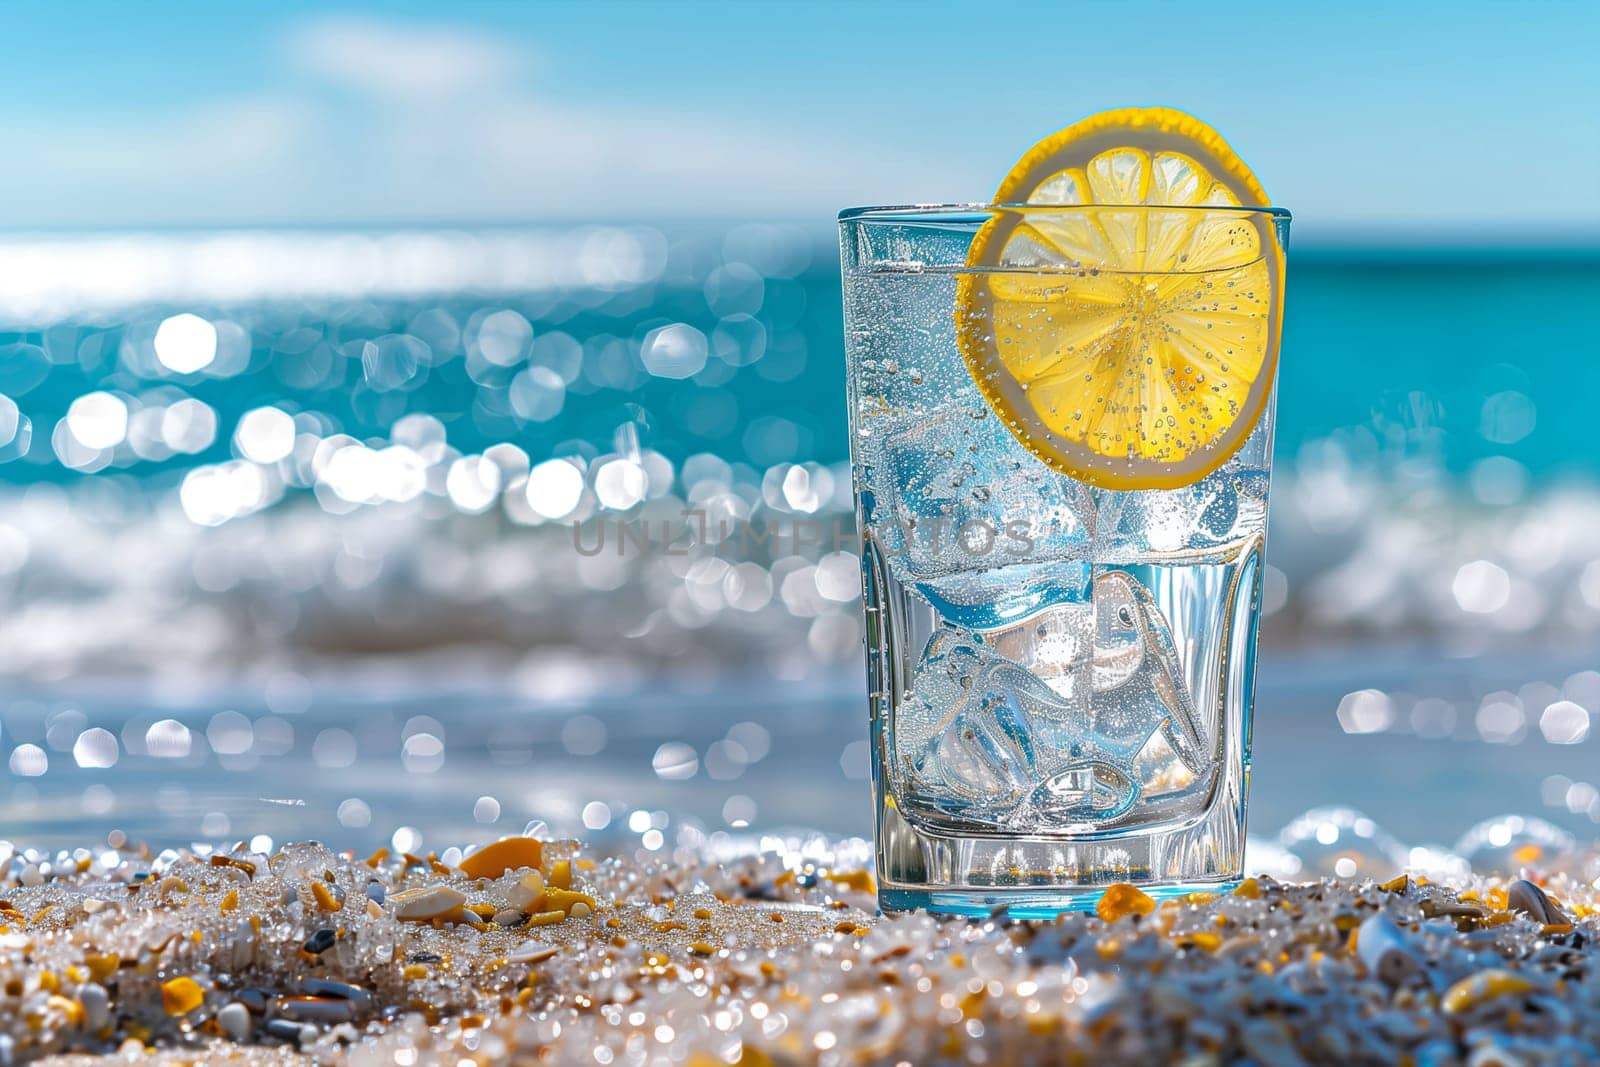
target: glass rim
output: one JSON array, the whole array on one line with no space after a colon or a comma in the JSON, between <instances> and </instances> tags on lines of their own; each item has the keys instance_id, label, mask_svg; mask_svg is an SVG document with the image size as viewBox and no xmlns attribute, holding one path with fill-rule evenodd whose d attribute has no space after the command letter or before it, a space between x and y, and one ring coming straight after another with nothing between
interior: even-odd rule
<instances>
[{"instance_id":1,"label":"glass rim","mask_svg":"<svg viewBox=\"0 0 1600 1067\"><path fill-rule=\"evenodd\" d=\"M838 213L837 220L840 224L877 222L909 224L920 222L981 222L998 213L1011 212L1026 214L1070 213L1090 210L1112 209L1232 214L1243 217L1264 216L1275 220L1290 221L1293 214L1286 208L1275 206L1213 205L1108 204L1050 204L1023 202L934 203L848 207Z\"/></svg>"}]
</instances>

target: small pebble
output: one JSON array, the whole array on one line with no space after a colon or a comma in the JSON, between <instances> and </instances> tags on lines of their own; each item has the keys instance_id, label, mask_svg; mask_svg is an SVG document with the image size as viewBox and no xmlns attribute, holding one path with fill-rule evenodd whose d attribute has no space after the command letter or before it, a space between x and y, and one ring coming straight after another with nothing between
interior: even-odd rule
<instances>
[{"instance_id":1,"label":"small pebble","mask_svg":"<svg viewBox=\"0 0 1600 1067\"><path fill-rule=\"evenodd\" d=\"M467 898L462 892L446 885L435 885L392 894L387 900L395 905L394 915L401 920L424 921L438 917L445 917L460 912Z\"/></svg>"},{"instance_id":2,"label":"small pebble","mask_svg":"<svg viewBox=\"0 0 1600 1067\"><path fill-rule=\"evenodd\" d=\"M198 1008L204 1001L204 991L192 978L185 976L174 978L162 984L161 989L164 1010L170 1016L184 1015Z\"/></svg>"},{"instance_id":3,"label":"small pebble","mask_svg":"<svg viewBox=\"0 0 1600 1067\"><path fill-rule=\"evenodd\" d=\"M535 906L544 893L545 885L542 874L535 869L520 876L508 894L508 903L519 911L526 912L537 910Z\"/></svg>"},{"instance_id":4,"label":"small pebble","mask_svg":"<svg viewBox=\"0 0 1600 1067\"><path fill-rule=\"evenodd\" d=\"M282 1016L304 1022L324 1022L333 1023L350 1021L355 1016L355 1006L350 1000L334 997L297 996L279 998L275 1006Z\"/></svg>"},{"instance_id":5,"label":"small pebble","mask_svg":"<svg viewBox=\"0 0 1600 1067\"><path fill-rule=\"evenodd\" d=\"M495 878L509 870L524 868L540 868L542 861L542 843L537 839L519 836L503 839L485 846L463 859L459 869L469 878Z\"/></svg>"},{"instance_id":6,"label":"small pebble","mask_svg":"<svg viewBox=\"0 0 1600 1067\"><path fill-rule=\"evenodd\" d=\"M270 1020L264 1023L262 1029L271 1036L298 1046L309 1035L314 1036L315 1032L314 1028L287 1018L280 1018Z\"/></svg>"},{"instance_id":7,"label":"small pebble","mask_svg":"<svg viewBox=\"0 0 1600 1067\"><path fill-rule=\"evenodd\" d=\"M108 993L104 987L94 982L87 982L78 989L78 998L83 1008L86 1028L91 1032L98 1032L110 1019L110 1001Z\"/></svg>"},{"instance_id":8,"label":"small pebble","mask_svg":"<svg viewBox=\"0 0 1600 1067\"><path fill-rule=\"evenodd\" d=\"M1534 988L1532 983L1525 977L1503 969L1493 968L1462 979L1452 985L1441 998L1440 1007L1446 1014L1453 1015L1464 1013L1485 1003L1502 997L1529 992Z\"/></svg>"},{"instance_id":9,"label":"small pebble","mask_svg":"<svg viewBox=\"0 0 1600 1067\"><path fill-rule=\"evenodd\" d=\"M1119 883L1108 886L1096 904L1096 915L1104 921L1110 923L1129 915L1146 915L1154 911L1156 904L1155 900L1133 885L1126 883Z\"/></svg>"},{"instance_id":10,"label":"small pebble","mask_svg":"<svg viewBox=\"0 0 1600 1067\"><path fill-rule=\"evenodd\" d=\"M1363 921L1356 932L1357 954L1369 972L1391 987L1398 986L1420 970L1420 963L1406 936L1386 913L1380 910Z\"/></svg>"},{"instance_id":11,"label":"small pebble","mask_svg":"<svg viewBox=\"0 0 1600 1067\"><path fill-rule=\"evenodd\" d=\"M1507 886L1507 910L1525 915L1544 925L1567 924L1571 921L1560 908L1556 906L1539 886L1525 879L1517 879Z\"/></svg>"},{"instance_id":12,"label":"small pebble","mask_svg":"<svg viewBox=\"0 0 1600 1067\"><path fill-rule=\"evenodd\" d=\"M306 978L301 983L301 989L307 994L313 996L338 998L350 1001L359 1007L370 1006L373 997L369 990L353 984L318 978Z\"/></svg>"},{"instance_id":13,"label":"small pebble","mask_svg":"<svg viewBox=\"0 0 1600 1067\"><path fill-rule=\"evenodd\" d=\"M324 927L317 930L303 943L302 947L305 952L316 955L324 952L333 946L337 938L336 929Z\"/></svg>"},{"instance_id":14,"label":"small pebble","mask_svg":"<svg viewBox=\"0 0 1600 1067\"><path fill-rule=\"evenodd\" d=\"M217 1024L230 1039L241 1044L248 1039L253 1029L253 1022L249 1009L242 1003L234 1000L218 1011L216 1018Z\"/></svg>"},{"instance_id":15,"label":"small pebble","mask_svg":"<svg viewBox=\"0 0 1600 1067\"><path fill-rule=\"evenodd\" d=\"M264 1014L272 1001L272 996L268 991L252 987L248 987L238 991L235 997L236 1001L242 1004L252 1013L258 1015Z\"/></svg>"}]
</instances>

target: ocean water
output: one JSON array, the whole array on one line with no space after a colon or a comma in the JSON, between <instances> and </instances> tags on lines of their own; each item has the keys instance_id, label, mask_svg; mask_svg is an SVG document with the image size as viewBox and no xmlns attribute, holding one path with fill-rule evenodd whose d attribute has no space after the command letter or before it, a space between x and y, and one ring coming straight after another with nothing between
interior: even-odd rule
<instances>
[{"instance_id":1,"label":"ocean water","mask_svg":"<svg viewBox=\"0 0 1600 1067\"><path fill-rule=\"evenodd\" d=\"M860 833L869 823L857 570L849 497L839 279L830 228L603 226L463 232L13 236L0 252L0 821L14 839L57 845L112 823L161 841L318 834L355 842L405 829L437 844L542 818L556 828L662 847L704 836L797 825ZM1450 843L1474 818L1521 810L1586 833L1600 816L1587 734L1600 705L1600 457L1587 432L1600 366L1577 318L1600 284L1600 250L1294 249L1291 255L1267 560L1252 829L1270 834L1312 803L1357 803L1408 840ZM1295 776L1315 744L1364 771Z\"/></svg>"}]
</instances>

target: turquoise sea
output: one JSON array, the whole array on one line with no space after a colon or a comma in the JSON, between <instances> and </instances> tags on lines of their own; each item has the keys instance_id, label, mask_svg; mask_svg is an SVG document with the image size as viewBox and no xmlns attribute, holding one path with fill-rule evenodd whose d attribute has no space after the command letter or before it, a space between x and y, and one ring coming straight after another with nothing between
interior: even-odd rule
<instances>
[{"instance_id":1,"label":"turquoise sea","mask_svg":"<svg viewBox=\"0 0 1600 1067\"><path fill-rule=\"evenodd\" d=\"M161 841L314 834L359 842L403 828L438 842L542 818L561 831L670 842L803 825L849 834L869 826L854 558L831 545L707 544L682 560L655 552L587 557L573 550L573 525L606 518L681 524L691 508L743 523L850 521L838 268L829 229L760 225L451 231L13 235L0 249L0 823L14 839L48 846L110 822ZM1600 461L1589 404L1600 391L1600 352L1583 323L1600 285L1600 248L1310 247L1292 249L1280 384L1252 830L1266 844L1308 806L1355 804L1409 843L1448 846L1476 820L1515 811L1591 836L1600 811L1588 726L1600 710Z\"/></svg>"},{"instance_id":2,"label":"turquoise sea","mask_svg":"<svg viewBox=\"0 0 1600 1067\"><path fill-rule=\"evenodd\" d=\"M533 455L604 449L619 423L634 421L651 445L670 457L705 452L758 467L789 461L839 462L846 458L838 270L830 235L777 226L667 235L655 230L619 230L648 245L637 283L543 286L536 292L375 294L364 299L308 298L77 308L12 307L0 325L0 391L16 399L43 439L76 397L103 385L135 390L175 376L147 376L120 350L125 337L178 310L231 317L250 330L248 356L228 372L185 379L185 392L211 405L225 424L264 402L310 412L356 437L386 434L405 413L427 413L441 419L459 450L512 440ZM1331 437L1347 444L1355 458L1424 459L1460 479L1485 457L1509 457L1537 484L1600 474L1584 405L1600 387L1594 340L1581 328L1583 311L1600 289L1600 248L1377 248L1293 248L1278 406L1277 453L1280 463ZM651 330L675 322L698 330L713 358L687 381L653 376L639 362L638 347ZM460 354L474 318L505 308L523 317L531 335L517 361L478 373ZM536 421L520 417L508 397L509 382L523 365L549 365L567 380L558 416ZM226 434L208 447L170 462L113 462L109 468L157 485L195 464L230 457ZM46 446L0 468L7 483L74 478ZM358 346L409 331L428 346L365 374Z\"/></svg>"}]
</instances>

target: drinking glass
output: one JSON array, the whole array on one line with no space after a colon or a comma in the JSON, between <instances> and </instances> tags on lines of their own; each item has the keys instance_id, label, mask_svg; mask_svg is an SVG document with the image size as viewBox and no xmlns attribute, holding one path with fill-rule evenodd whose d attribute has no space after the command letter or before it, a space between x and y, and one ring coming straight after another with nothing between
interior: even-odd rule
<instances>
[{"instance_id":1,"label":"drinking glass","mask_svg":"<svg viewBox=\"0 0 1600 1067\"><path fill-rule=\"evenodd\" d=\"M1155 897L1227 888L1241 877L1250 758L1250 723L1276 387L1256 416L1238 427L1238 450L1198 480L1161 488L1110 488L1073 478L1040 459L979 388L961 348L963 277L1071 292L1073 275L1128 288L1128 308L1184 273L1182 268L1107 278L1104 265L972 267L968 256L975 236L993 220L1021 215L1038 225L1082 226L1105 207L962 205L850 209L840 215L852 467L862 552L879 903L883 909L1041 917L1092 906L1110 883L1133 882ZM1138 207L1126 212L1192 212L1194 229L1248 226L1280 265L1290 217L1280 209ZM1281 271L1276 288L1258 308L1274 354L1281 311ZM1043 310L1069 328L1077 306L1065 296Z\"/></svg>"}]
</instances>

